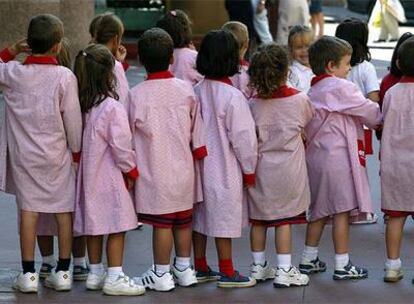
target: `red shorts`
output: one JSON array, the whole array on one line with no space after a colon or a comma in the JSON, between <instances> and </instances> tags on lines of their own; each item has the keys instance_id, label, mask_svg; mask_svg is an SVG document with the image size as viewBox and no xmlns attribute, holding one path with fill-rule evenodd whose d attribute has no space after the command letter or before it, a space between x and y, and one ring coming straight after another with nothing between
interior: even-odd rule
<instances>
[{"instance_id":1,"label":"red shorts","mask_svg":"<svg viewBox=\"0 0 414 304\"><path fill-rule=\"evenodd\" d=\"M305 212L301 214L293 217L275 220L261 220L249 219L249 222L253 225L263 226L270 227L276 227L284 225L301 224L306 224L307 222L306 218L306 214Z\"/></svg>"},{"instance_id":2,"label":"red shorts","mask_svg":"<svg viewBox=\"0 0 414 304\"><path fill-rule=\"evenodd\" d=\"M406 217L411 215L414 219L414 212L406 211L399 211L391 210L381 209L381 210L384 214L389 216L392 217Z\"/></svg>"},{"instance_id":3,"label":"red shorts","mask_svg":"<svg viewBox=\"0 0 414 304\"><path fill-rule=\"evenodd\" d=\"M138 213L138 217L139 221L153 226L157 228L187 228L192 226L192 218L193 208L188 210L171 213L165 214L156 214L158 215Z\"/></svg>"}]
</instances>

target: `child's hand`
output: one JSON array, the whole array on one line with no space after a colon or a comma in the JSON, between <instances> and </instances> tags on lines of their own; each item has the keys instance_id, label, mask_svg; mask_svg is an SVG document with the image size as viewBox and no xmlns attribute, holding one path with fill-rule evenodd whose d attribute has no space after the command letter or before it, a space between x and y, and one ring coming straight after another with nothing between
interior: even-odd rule
<instances>
[{"instance_id":1,"label":"child's hand","mask_svg":"<svg viewBox=\"0 0 414 304\"><path fill-rule=\"evenodd\" d=\"M118 61L123 62L124 62L125 59L127 54L127 51L125 47L121 45L120 44L117 50L116 55L117 56L115 56Z\"/></svg>"},{"instance_id":2,"label":"child's hand","mask_svg":"<svg viewBox=\"0 0 414 304\"><path fill-rule=\"evenodd\" d=\"M23 52L28 53L31 51L31 50L27 43L26 39L22 39L18 41L9 48L10 53L15 56Z\"/></svg>"},{"instance_id":3,"label":"child's hand","mask_svg":"<svg viewBox=\"0 0 414 304\"><path fill-rule=\"evenodd\" d=\"M125 183L128 190L129 191L130 191L134 188L135 182L135 180L128 177L125 178Z\"/></svg>"},{"instance_id":4,"label":"child's hand","mask_svg":"<svg viewBox=\"0 0 414 304\"><path fill-rule=\"evenodd\" d=\"M188 44L188 48L193 49L191 50L196 50L196 48L193 42L192 41Z\"/></svg>"},{"instance_id":5,"label":"child's hand","mask_svg":"<svg viewBox=\"0 0 414 304\"><path fill-rule=\"evenodd\" d=\"M79 163L73 162L72 161L72 166L74 169L76 175L77 175L79 167Z\"/></svg>"}]
</instances>

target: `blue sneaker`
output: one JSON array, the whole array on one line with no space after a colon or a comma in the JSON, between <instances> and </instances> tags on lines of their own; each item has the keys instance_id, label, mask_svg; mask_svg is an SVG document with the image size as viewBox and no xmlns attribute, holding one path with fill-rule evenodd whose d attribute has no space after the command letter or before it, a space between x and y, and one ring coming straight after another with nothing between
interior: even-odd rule
<instances>
[{"instance_id":1,"label":"blue sneaker","mask_svg":"<svg viewBox=\"0 0 414 304\"><path fill-rule=\"evenodd\" d=\"M86 281L89 273L89 268L87 267L78 266L74 266L73 269L73 280L76 281Z\"/></svg>"},{"instance_id":2,"label":"blue sneaker","mask_svg":"<svg viewBox=\"0 0 414 304\"><path fill-rule=\"evenodd\" d=\"M51 274L51 272L54 267L54 266L51 265L46 263L42 263L39 273L39 277L40 279L44 279Z\"/></svg>"},{"instance_id":3,"label":"blue sneaker","mask_svg":"<svg viewBox=\"0 0 414 304\"><path fill-rule=\"evenodd\" d=\"M299 270L302 274L306 274L308 275L321 272L325 272L326 270L326 263L322 261L317 257L316 259L311 261L304 259L303 258L301 262L299 265Z\"/></svg>"},{"instance_id":4,"label":"blue sneaker","mask_svg":"<svg viewBox=\"0 0 414 304\"><path fill-rule=\"evenodd\" d=\"M223 288L243 288L255 286L258 282L253 278L240 275L238 271L235 271L234 275L231 277L225 276L227 275L221 274L221 275L218 281L218 287Z\"/></svg>"},{"instance_id":5,"label":"blue sneaker","mask_svg":"<svg viewBox=\"0 0 414 304\"><path fill-rule=\"evenodd\" d=\"M215 281L219 279L220 277L220 273L212 270L209 266L208 269L208 271L196 271L196 276L198 283L203 283L211 281Z\"/></svg>"},{"instance_id":6,"label":"blue sneaker","mask_svg":"<svg viewBox=\"0 0 414 304\"><path fill-rule=\"evenodd\" d=\"M349 261L347 265L342 269L335 269L333 277L334 280L349 280L360 279L364 279L368 277L368 271L367 269L356 266L355 266Z\"/></svg>"}]
</instances>

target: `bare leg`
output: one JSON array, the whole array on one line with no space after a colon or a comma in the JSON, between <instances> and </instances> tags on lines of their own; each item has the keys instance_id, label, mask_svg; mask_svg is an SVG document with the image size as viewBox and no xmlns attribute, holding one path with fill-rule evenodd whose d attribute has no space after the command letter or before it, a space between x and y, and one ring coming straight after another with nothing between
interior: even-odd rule
<instances>
[{"instance_id":1,"label":"bare leg","mask_svg":"<svg viewBox=\"0 0 414 304\"><path fill-rule=\"evenodd\" d=\"M36 234L37 222L39 217L39 213L30 211L20 210L20 236L21 256L23 261L34 261L35 248L36 242Z\"/></svg>"},{"instance_id":2,"label":"bare leg","mask_svg":"<svg viewBox=\"0 0 414 304\"><path fill-rule=\"evenodd\" d=\"M39 249L42 257L54 255L54 243L53 236L37 236L37 240Z\"/></svg>"},{"instance_id":3,"label":"bare leg","mask_svg":"<svg viewBox=\"0 0 414 304\"><path fill-rule=\"evenodd\" d=\"M306 240L305 245L307 246L318 247L319 245L320 239L322 235L327 219L328 218L323 218L313 222L310 222L307 226L306 236Z\"/></svg>"},{"instance_id":4,"label":"bare leg","mask_svg":"<svg viewBox=\"0 0 414 304\"><path fill-rule=\"evenodd\" d=\"M194 254L194 258L197 259L205 258L206 256L207 236L199 233L197 232L193 232L192 237L193 235L193 242Z\"/></svg>"},{"instance_id":5,"label":"bare leg","mask_svg":"<svg viewBox=\"0 0 414 304\"><path fill-rule=\"evenodd\" d=\"M173 243L173 234L171 228L161 228L153 227L153 244L154 260L154 264L163 265L170 265L170 259Z\"/></svg>"},{"instance_id":6,"label":"bare leg","mask_svg":"<svg viewBox=\"0 0 414 304\"><path fill-rule=\"evenodd\" d=\"M250 235L250 239L251 251L254 252L260 252L265 251L267 227L266 226L258 225L253 225L251 226Z\"/></svg>"},{"instance_id":7,"label":"bare leg","mask_svg":"<svg viewBox=\"0 0 414 304\"><path fill-rule=\"evenodd\" d=\"M275 245L277 254L290 254L292 245L291 242L291 225L283 225L276 228L275 229Z\"/></svg>"},{"instance_id":8,"label":"bare leg","mask_svg":"<svg viewBox=\"0 0 414 304\"><path fill-rule=\"evenodd\" d=\"M316 30L317 24L317 17L314 13L313 15L312 13L310 21L313 34L316 40L317 37L317 28Z\"/></svg>"},{"instance_id":9,"label":"bare leg","mask_svg":"<svg viewBox=\"0 0 414 304\"><path fill-rule=\"evenodd\" d=\"M188 227L190 228L174 228L173 231L175 249L175 253L177 257L189 257L191 256L192 234L192 228Z\"/></svg>"},{"instance_id":10,"label":"bare leg","mask_svg":"<svg viewBox=\"0 0 414 304\"><path fill-rule=\"evenodd\" d=\"M86 253L86 237L82 236L78 237L74 237L73 240L73 244L72 253L74 258L81 258L85 257Z\"/></svg>"},{"instance_id":11,"label":"bare leg","mask_svg":"<svg viewBox=\"0 0 414 304\"><path fill-rule=\"evenodd\" d=\"M58 213L54 215L56 219L58 227L58 235L59 255L59 259L71 259L72 241L73 237L72 228L72 213L68 212L69 213Z\"/></svg>"},{"instance_id":12,"label":"bare leg","mask_svg":"<svg viewBox=\"0 0 414 304\"><path fill-rule=\"evenodd\" d=\"M216 247L219 260L228 260L232 259L232 242L231 238L215 238Z\"/></svg>"},{"instance_id":13,"label":"bare leg","mask_svg":"<svg viewBox=\"0 0 414 304\"><path fill-rule=\"evenodd\" d=\"M123 262L124 245L125 239L125 232L120 232L122 233L117 233L108 235L107 245L106 250L107 255L108 267L121 267Z\"/></svg>"},{"instance_id":14,"label":"bare leg","mask_svg":"<svg viewBox=\"0 0 414 304\"><path fill-rule=\"evenodd\" d=\"M103 235L98 235L100 236L88 236L87 239L87 246L88 256L90 264L100 264L102 261L103 240Z\"/></svg>"},{"instance_id":15,"label":"bare leg","mask_svg":"<svg viewBox=\"0 0 414 304\"><path fill-rule=\"evenodd\" d=\"M403 230L406 219L406 217L392 217L390 216L387 223L386 228L386 243L387 255L388 259L397 259L400 257L400 253L402 237Z\"/></svg>"},{"instance_id":16,"label":"bare leg","mask_svg":"<svg viewBox=\"0 0 414 304\"><path fill-rule=\"evenodd\" d=\"M334 245L336 255L337 254L344 254L349 252L349 212L342 212L344 213L335 214L333 218L333 227L332 234Z\"/></svg>"},{"instance_id":17,"label":"bare leg","mask_svg":"<svg viewBox=\"0 0 414 304\"><path fill-rule=\"evenodd\" d=\"M321 12L317 14L316 17L319 28L318 38L319 37L320 37L324 35L324 14Z\"/></svg>"}]
</instances>

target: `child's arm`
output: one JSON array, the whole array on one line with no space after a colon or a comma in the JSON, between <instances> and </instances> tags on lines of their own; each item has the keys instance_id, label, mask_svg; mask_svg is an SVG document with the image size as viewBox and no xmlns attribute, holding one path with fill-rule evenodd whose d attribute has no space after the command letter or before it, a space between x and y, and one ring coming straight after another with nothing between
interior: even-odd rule
<instances>
[{"instance_id":1,"label":"child's arm","mask_svg":"<svg viewBox=\"0 0 414 304\"><path fill-rule=\"evenodd\" d=\"M20 53L24 52L28 52L31 50L30 49L27 44L25 39L21 39L23 40L18 41L10 47L8 48L3 49L0 53L0 85L4 85L7 86L6 67L6 63L12 60Z\"/></svg>"},{"instance_id":2,"label":"child's arm","mask_svg":"<svg viewBox=\"0 0 414 304\"><path fill-rule=\"evenodd\" d=\"M344 81L335 93L338 100L343 100L343 102L337 105L337 109L334 109L340 113L358 117L362 123L372 129L376 129L380 125L382 124L382 115L378 104L364 97L357 86L350 82Z\"/></svg>"},{"instance_id":3,"label":"child's arm","mask_svg":"<svg viewBox=\"0 0 414 304\"><path fill-rule=\"evenodd\" d=\"M138 178L139 174L136 164L135 154L132 148L132 136L128 122L127 114L122 105L120 104L111 109L110 113L108 113L107 121L105 121L107 128L106 133L104 136L110 146L113 158L115 163L124 174L131 180L135 180Z\"/></svg>"},{"instance_id":4,"label":"child's arm","mask_svg":"<svg viewBox=\"0 0 414 304\"><path fill-rule=\"evenodd\" d=\"M201 116L200 103L194 95L194 100L191 111L192 125L191 134L192 132L192 150L194 158L198 160L202 159L207 156L207 152L205 134L205 130L203 121Z\"/></svg>"},{"instance_id":5,"label":"child's arm","mask_svg":"<svg viewBox=\"0 0 414 304\"><path fill-rule=\"evenodd\" d=\"M254 186L255 182L255 173L257 162L257 139L255 129L255 124L247 102L244 100L240 100L231 102L227 111L225 121L229 139L235 154L240 164L243 174L244 183L250 186Z\"/></svg>"},{"instance_id":6,"label":"child's arm","mask_svg":"<svg viewBox=\"0 0 414 304\"><path fill-rule=\"evenodd\" d=\"M72 151L73 162L78 163L80 160L80 156L82 136L82 117L78 95L78 91L77 80L75 76L71 71L65 78L61 85L60 91L61 93L60 106L60 110L66 134L69 149Z\"/></svg>"}]
</instances>

